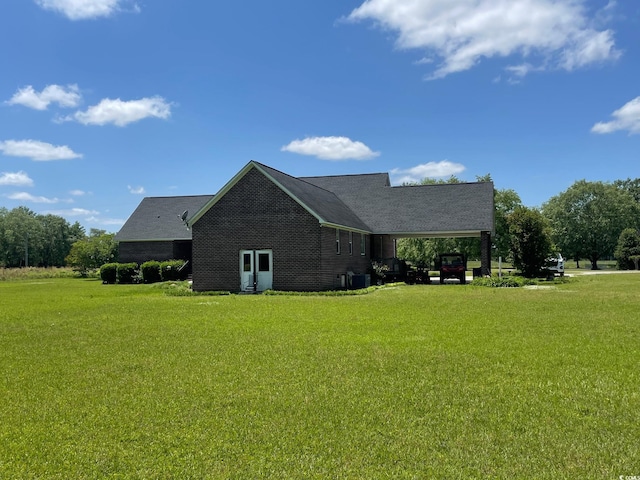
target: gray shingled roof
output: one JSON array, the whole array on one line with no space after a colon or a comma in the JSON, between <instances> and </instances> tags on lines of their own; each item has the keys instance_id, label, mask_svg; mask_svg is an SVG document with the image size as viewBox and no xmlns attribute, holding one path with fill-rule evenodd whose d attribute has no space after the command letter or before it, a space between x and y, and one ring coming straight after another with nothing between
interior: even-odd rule
<instances>
[{"instance_id":1,"label":"gray shingled roof","mask_svg":"<svg viewBox=\"0 0 640 480\"><path fill-rule=\"evenodd\" d=\"M368 227L335 193L298 178L290 176L265 165L254 162L261 169L305 206L319 217L323 223L350 228L358 230L369 231Z\"/></svg>"},{"instance_id":2,"label":"gray shingled roof","mask_svg":"<svg viewBox=\"0 0 640 480\"><path fill-rule=\"evenodd\" d=\"M366 223L372 232L383 234L439 234L446 235L455 232L469 232L494 231L493 185L491 182L390 187L388 173L317 177L302 177L307 181L332 191L360 218Z\"/></svg>"},{"instance_id":3,"label":"gray shingled roof","mask_svg":"<svg viewBox=\"0 0 640 480\"><path fill-rule=\"evenodd\" d=\"M424 234L443 235L465 234L471 232L494 231L494 190L492 182L482 183L469 183L415 186L387 187L377 189L346 192L340 195L341 199L369 226L372 232L380 234L403 235L420 235Z\"/></svg>"},{"instance_id":4,"label":"gray shingled roof","mask_svg":"<svg viewBox=\"0 0 640 480\"><path fill-rule=\"evenodd\" d=\"M215 201L217 195L224 196L228 186L240 179L249 168L257 168L290 195L324 224L379 234L402 236L468 236L494 230L494 213L493 184L488 182L391 187L387 173L315 177L294 177L257 162L252 161L216 195L187 196L183 197L148 197L144 199L115 237L117 241L135 241L191 239L191 231L187 230L179 217L187 209L190 221L196 221Z\"/></svg>"},{"instance_id":5,"label":"gray shingled roof","mask_svg":"<svg viewBox=\"0 0 640 480\"><path fill-rule=\"evenodd\" d=\"M192 240L191 231L186 228L180 216L185 210L192 214L202 208L214 195L201 195L196 196L152 197L145 197L114 238L118 242L127 241L149 241L172 240Z\"/></svg>"}]
</instances>

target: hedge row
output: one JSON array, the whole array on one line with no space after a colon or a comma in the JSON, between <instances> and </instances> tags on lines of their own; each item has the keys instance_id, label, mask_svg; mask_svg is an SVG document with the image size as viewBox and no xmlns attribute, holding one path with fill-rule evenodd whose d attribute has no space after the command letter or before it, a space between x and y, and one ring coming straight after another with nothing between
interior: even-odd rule
<instances>
[{"instance_id":1,"label":"hedge row","mask_svg":"<svg viewBox=\"0 0 640 480\"><path fill-rule=\"evenodd\" d=\"M104 284L111 284L154 283L164 281L176 281L185 280L187 276L187 271L184 267L186 262L182 260L170 260L168 261L149 261L139 265L136 263L112 263L104 264L100 269L100 276Z\"/></svg>"}]
</instances>

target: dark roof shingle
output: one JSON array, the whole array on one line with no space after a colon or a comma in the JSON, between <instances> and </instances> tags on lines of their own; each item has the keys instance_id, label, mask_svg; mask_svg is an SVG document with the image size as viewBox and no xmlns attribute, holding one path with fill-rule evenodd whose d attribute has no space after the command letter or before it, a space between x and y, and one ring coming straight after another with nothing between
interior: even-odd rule
<instances>
[{"instance_id":1,"label":"dark roof shingle","mask_svg":"<svg viewBox=\"0 0 640 480\"><path fill-rule=\"evenodd\" d=\"M118 241L148 241L171 240L191 240L192 236L180 217L184 210L194 214L211 199L214 195L202 195L196 196L152 197L145 197L114 238Z\"/></svg>"}]
</instances>

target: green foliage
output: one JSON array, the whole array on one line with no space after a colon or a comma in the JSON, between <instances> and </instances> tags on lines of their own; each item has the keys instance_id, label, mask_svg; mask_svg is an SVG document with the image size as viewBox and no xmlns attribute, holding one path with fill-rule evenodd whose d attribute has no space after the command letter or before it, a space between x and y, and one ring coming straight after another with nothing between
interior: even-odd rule
<instances>
[{"instance_id":1,"label":"green foliage","mask_svg":"<svg viewBox=\"0 0 640 480\"><path fill-rule=\"evenodd\" d=\"M154 283L162 281L161 270L161 265L159 261L148 261L141 264L140 268L140 272L142 277L143 283L148 284Z\"/></svg>"},{"instance_id":2,"label":"green foliage","mask_svg":"<svg viewBox=\"0 0 640 480\"><path fill-rule=\"evenodd\" d=\"M617 268L623 270L638 269L638 261L637 256L640 255L640 231L632 228L629 228L622 231L618 240L615 252L615 257L617 261Z\"/></svg>"},{"instance_id":3,"label":"green foliage","mask_svg":"<svg viewBox=\"0 0 640 480\"><path fill-rule=\"evenodd\" d=\"M475 286L481 286L499 288L516 288L538 283L534 280L514 275L504 275L500 277L496 274L489 277L483 277L475 278L471 284Z\"/></svg>"},{"instance_id":4,"label":"green foliage","mask_svg":"<svg viewBox=\"0 0 640 480\"><path fill-rule=\"evenodd\" d=\"M84 237L84 230L77 222L71 226L64 218L53 215L39 215L25 207L18 207L10 211L5 208L0 208L0 266L9 267L29 266L58 267L65 265L65 258L69 252L72 244L79 238Z\"/></svg>"},{"instance_id":5,"label":"green foliage","mask_svg":"<svg viewBox=\"0 0 640 480\"><path fill-rule=\"evenodd\" d=\"M564 192L552 198L543 205L543 213L549 220L552 230L552 239L565 258L589 258L593 270L598 268L597 263L601 258L613 255L620 235L625 228L640 228L640 206L631 193L623 188L607 183L580 181L576 182Z\"/></svg>"},{"instance_id":6,"label":"green foliage","mask_svg":"<svg viewBox=\"0 0 640 480\"><path fill-rule=\"evenodd\" d=\"M511 237L511 249L513 260L513 264L526 278L534 278L542 271L546 259L552 252L552 245L548 225L545 219L539 211L520 206L508 217L509 233Z\"/></svg>"},{"instance_id":7,"label":"green foliage","mask_svg":"<svg viewBox=\"0 0 640 480\"><path fill-rule=\"evenodd\" d=\"M109 234L102 230L92 229L89 237L87 237L74 243L69 254L66 259L67 264L83 275L87 275L89 271L100 268L103 264L113 262L117 259L118 245L114 238L115 234Z\"/></svg>"},{"instance_id":8,"label":"green foliage","mask_svg":"<svg viewBox=\"0 0 640 480\"><path fill-rule=\"evenodd\" d=\"M162 281L176 281L185 280L187 277L187 273L186 269L181 268L185 265L185 260L169 260L161 262L160 266Z\"/></svg>"},{"instance_id":9,"label":"green foliage","mask_svg":"<svg viewBox=\"0 0 640 480\"><path fill-rule=\"evenodd\" d=\"M108 263L100 266L100 277L103 282L109 284L115 284L117 280L117 276L118 264L116 263Z\"/></svg>"},{"instance_id":10,"label":"green foliage","mask_svg":"<svg viewBox=\"0 0 640 480\"><path fill-rule=\"evenodd\" d=\"M492 238L494 249L493 256L496 258L501 257L505 260L511 259L511 236L509 233L509 225L508 220L510 215L517 209L523 206L520 197L514 190L508 189L496 190L494 192L495 214L495 232Z\"/></svg>"},{"instance_id":11,"label":"green foliage","mask_svg":"<svg viewBox=\"0 0 640 480\"><path fill-rule=\"evenodd\" d=\"M122 284L129 284L136 283L139 271L137 263L118 263L116 277L117 275L117 283Z\"/></svg>"}]
</instances>

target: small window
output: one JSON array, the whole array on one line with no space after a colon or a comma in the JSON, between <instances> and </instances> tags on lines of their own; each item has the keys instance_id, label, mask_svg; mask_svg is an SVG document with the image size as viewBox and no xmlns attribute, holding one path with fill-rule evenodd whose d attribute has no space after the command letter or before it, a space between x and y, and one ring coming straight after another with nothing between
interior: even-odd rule
<instances>
[{"instance_id":1,"label":"small window","mask_svg":"<svg viewBox=\"0 0 640 480\"><path fill-rule=\"evenodd\" d=\"M246 253L244 254L243 255L243 268L244 272L251 272L251 255L250 253Z\"/></svg>"},{"instance_id":2,"label":"small window","mask_svg":"<svg viewBox=\"0 0 640 480\"><path fill-rule=\"evenodd\" d=\"M352 255L353 253L353 232L349 232L349 255Z\"/></svg>"},{"instance_id":3,"label":"small window","mask_svg":"<svg viewBox=\"0 0 640 480\"><path fill-rule=\"evenodd\" d=\"M340 254L341 253L340 236L340 230L338 229L336 229L336 254Z\"/></svg>"},{"instance_id":4,"label":"small window","mask_svg":"<svg viewBox=\"0 0 640 480\"><path fill-rule=\"evenodd\" d=\"M267 253L260 253L258 256L258 266L259 272L266 272L270 271L270 264L269 259L270 255Z\"/></svg>"},{"instance_id":5,"label":"small window","mask_svg":"<svg viewBox=\"0 0 640 480\"><path fill-rule=\"evenodd\" d=\"M366 236L363 234L361 234L360 237L360 255L366 255Z\"/></svg>"}]
</instances>

